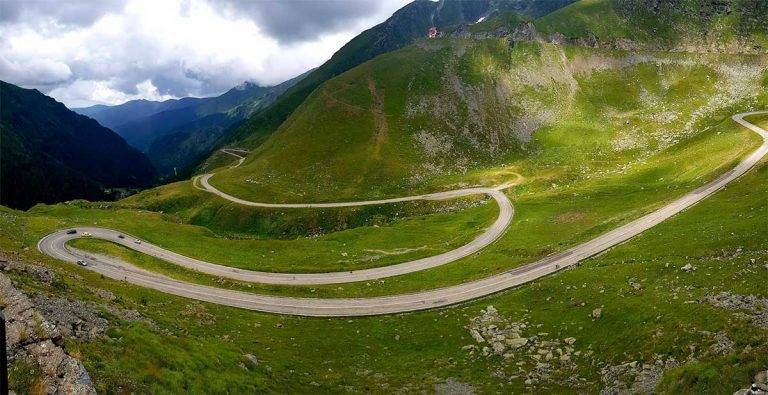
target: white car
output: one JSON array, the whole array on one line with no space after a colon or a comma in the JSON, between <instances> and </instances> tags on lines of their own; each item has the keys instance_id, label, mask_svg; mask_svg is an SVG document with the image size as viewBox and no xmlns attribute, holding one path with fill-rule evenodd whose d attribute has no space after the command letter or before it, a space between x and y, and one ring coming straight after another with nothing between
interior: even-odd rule
<instances>
[{"instance_id":1,"label":"white car","mask_svg":"<svg viewBox=\"0 0 768 395\"><path fill-rule=\"evenodd\" d=\"M83 266L84 267L88 266L87 262L83 260L78 260L77 263L79 266Z\"/></svg>"},{"instance_id":2,"label":"white car","mask_svg":"<svg viewBox=\"0 0 768 395\"><path fill-rule=\"evenodd\" d=\"M137 244L141 244L141 240L135 240L134 243Z\"/></svg>"},{"instance_id":3,"label":"white car","mask_svg":"<svg viewBox=\"0 0 768 395\"><path fill-rule=\"evenodd\" d=\"M89 232L82 232L81 235L81 237L92 237L92 234Z\"/></svg>"}]
</instances>

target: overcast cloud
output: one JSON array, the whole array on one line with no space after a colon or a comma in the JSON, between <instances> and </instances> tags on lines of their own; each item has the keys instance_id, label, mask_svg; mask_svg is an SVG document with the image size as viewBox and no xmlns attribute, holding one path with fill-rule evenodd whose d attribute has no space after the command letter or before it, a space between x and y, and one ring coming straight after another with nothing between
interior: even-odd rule
<instances>
[{"instance_id":1,"label":"overcast cloud","mask_svg":"<svg viewBox=\"0 0 768 395\"><path fill-rule=\"evenodd\" d=\"M99 104L117 104L137 98L160 100L177 97L216 95L246 80L265 85L276 84L321 64L345 43L361 31L381 22L411 0L161 0L91 1L45 0L0 0L0 79L28 88L37 88L71 107Z\"/></svg>"}]
</instances>

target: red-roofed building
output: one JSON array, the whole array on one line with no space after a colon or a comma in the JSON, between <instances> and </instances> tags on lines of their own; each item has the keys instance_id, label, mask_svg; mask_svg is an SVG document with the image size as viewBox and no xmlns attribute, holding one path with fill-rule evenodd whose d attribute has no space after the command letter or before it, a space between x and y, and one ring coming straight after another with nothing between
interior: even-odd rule
<instances>
[{"instance_id":1,"label":"red-roofed building","mask_svg":"<svg viewBox=\"0 0 768 395\"><path fill-rule=\"evenodd\" d=\"M438 31L436 27L434 26L433 26L428 29L427 36L430 38L434 38L438 36Z\"/></svg>"}]
</instances>

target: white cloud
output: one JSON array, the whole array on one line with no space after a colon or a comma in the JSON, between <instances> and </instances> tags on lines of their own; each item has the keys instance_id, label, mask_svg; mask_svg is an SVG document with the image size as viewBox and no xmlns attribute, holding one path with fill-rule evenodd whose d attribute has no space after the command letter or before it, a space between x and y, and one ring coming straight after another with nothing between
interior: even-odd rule
<instances>
[{"instance_id":1,"label":"white cloud","mask_svg":"<svg viewBox=\"0 0 768 395\"><path fill-rule=\"evenodd\" d=\"M66 63L47 58L35 59L8 59L0 52L0 75L9 80L16 81L21 81L23 84L35 86L50 84L68 80L72 75L70 68Z\"/></svg>"},{"instance_id":2,"label":"white cloud","mask_svg":"<svg viewBox=\"0 0 768 395\"><path fill-rule=\"evenodd\" d=\"M70 106L79 106L97 103L115 104L137 98L154 100L173 97L215 95L246 80L264 84L276 84L321 64L346 42L364 29L384 20L408 0L390 0L366 17L356 16L344 31L337 31L283 43L272 37L249 16L223 12L204 0L129 0L124 6L108 8L98 17L89 14L90 24L59 25L54 21L44 24L33 24L26 19L13 20L0 23L0 78L19 85L38 88ZM76 19L70 11L69 18Z\"/></svg>"},{"instance_id":3,"label":"white cloud","mask_svg":"<svg viewBox=\"0 0 768 395\"><path fill-rule=\"evenodd\" d=\"M162 101L175 98L174 96L161 94L153 84L151 80L147 80L135 85L136 94L127 94L120 90L115 89L109 81L80 80L76 80L68 84L57 87L51 90L48 94L57 100L65 103L71 107L82 107L94 104L107 104L122 103L130 100L143 99L157 101Z\"/></svg>"}]
</instances>

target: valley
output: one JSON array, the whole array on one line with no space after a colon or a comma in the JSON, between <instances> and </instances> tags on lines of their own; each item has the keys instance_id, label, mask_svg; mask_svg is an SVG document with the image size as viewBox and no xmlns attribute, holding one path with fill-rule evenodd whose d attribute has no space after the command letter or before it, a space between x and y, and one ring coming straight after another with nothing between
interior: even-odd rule
<instances>
[{"instance_id":1,"label":"valley","mask_svg":"<svg viewBox=\"0 0 768 395\"><path fill-rule=\"evenodd\" d=\"M102 256L96 257L66 249L66 242L81 236L64 230L47 236L38 243L38 249L49 256L74 263L84 259L89 268L105 276L185 297L203 301L267 312L316 316L347 316L397 313L439 307L474 299L525 283L570 266L627 240L692 206L745 173L763 159L768 151L768 131L745 121L743 117L768 114L764 111L733 115L733 120L764 138L763 144L734 168L690 193L651 213L571 249L501 274L473 282L422 293L366 299L294 299L253 295L184 283L143 271L131 265ZM496 240L512 219L512 208L508 199L500 193L501 198L496 198L501 208L501 214L495 223L471 243L444 254L376 269L319 274L287 274L243 271L205 262L195 261L169 251L146 244L132 237L124 240L118 239L119 232L98 228L78 228L79 234L86 232L91 237L117 242L121 245L202 273L243 281L267 284L302 285L335 284L359 281L369 281L431 268L468 256ZM435 199L460 196L467 193L493 193L495 189L487 189L450 191L445 193L388 200L340 203L280 205L248 202L226 195L222 197L240 204L268 207L303 208L372 205L418 199ZM208 191L221 196L217 190L209 188L204 175L200 182Z\"/></svg>"},{"instance_id":2,"label":"valley","mask_svg":"<svg viewBox=\"0 0 768 395\"><path fill-rule=\"evenodd\" d=\"M75 393L436 393L745 394L750 385L768 392L768 308L766 232L768 221L768 7L760 1L594 0L417 0L399 8L382 23L354 31L317 65L286 77L288 70L329 43L296 39L323 25L297 23L357 12L355 3L269 3L209 5L201 0L178 12L180 17L230 18L196 42L202 51L219 35L252 28L271 40L255 48L217 43L213 64L236 52L237 58L210 71L204 63L178 60L184 76L154 78L124 91L120 105L58 103L65 85L0 84L2 145L0 213L0 303L8 320L9 381L16 393L60 393L66 385ZM194 93L218 83L215 95L173 94L184 83ZM245 71L269 79L232 84ZM140 13L139 0L127 3L124 13ZM269 24L290 15L290 30ZM73 62L69 70L78 77L89 69ZM128 83L113 76L111 90ZM132 62L136 73L152 64ZM2 64L0 78L19 77L6 71Z\"/></svg>"}]
</instances>

